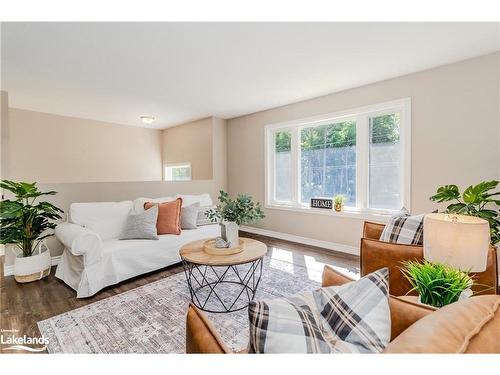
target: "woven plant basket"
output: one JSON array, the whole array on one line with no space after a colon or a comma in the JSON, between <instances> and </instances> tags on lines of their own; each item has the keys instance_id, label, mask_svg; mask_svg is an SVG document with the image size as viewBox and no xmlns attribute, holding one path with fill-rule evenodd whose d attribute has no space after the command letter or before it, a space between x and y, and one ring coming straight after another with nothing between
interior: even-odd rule
<instances>
[{"instance_id":1,"label":"woven plant basket","mask_svg":"<svg viewBox=\"0 0 500 375\"><path fill-rule=\"evenodd\" d=\"M17 282L22 283L26 283L39 280L49 275L51 266L51 259L49 249L43 241L39 246L37 250L38 253L28 257L22 257L22 254L16 254L14 266L14 277Z\"/></svg>"}]
</instances>

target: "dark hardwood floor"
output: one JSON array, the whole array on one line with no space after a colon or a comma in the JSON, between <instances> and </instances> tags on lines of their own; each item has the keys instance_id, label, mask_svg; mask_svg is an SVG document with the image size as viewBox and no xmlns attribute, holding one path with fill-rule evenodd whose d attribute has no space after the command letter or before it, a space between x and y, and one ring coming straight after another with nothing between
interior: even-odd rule
<instances>
[{"instance_id":1,"label":"dark hardwood floor","mask_svg":"<svg viewBox=\"0 0 500 375\"><path fill-rule=\"evenodd\" d=\"M123 292L155 281L183 271L182 266L178 265L171 266L164 269L130 279L116 285L105 288L92 297L77 300L75 291L54 276L55 266L49 276L37 282L22 284L17 283L12 276L3 277L3 258L0 262L0 331L6 332L16 330L15 336L24 336L39 337L40 333L37 326L37 322L62 313L118 294ZM359 272L359 257L333 251L252 234L248 233L240 233L240 235L257 239L265 243L268 247L268 251L286 250L286 254L292 258L295 265L306 265L306 260L327 264L343 268L352 272ZM0 352L9 352L3 350L4 345L0 345Z\"/></svg>"}]
</instances>

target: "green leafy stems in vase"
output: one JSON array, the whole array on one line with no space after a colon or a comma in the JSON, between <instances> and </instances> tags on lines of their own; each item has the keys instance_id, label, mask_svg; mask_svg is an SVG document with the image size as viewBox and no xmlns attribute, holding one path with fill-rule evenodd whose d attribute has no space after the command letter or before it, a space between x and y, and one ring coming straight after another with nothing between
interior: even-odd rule
<instances>
[{"instance_id":1,"label":"green leafy stems in vase","mask_svg":"<svg viewBox=\"0 0 500 375\"><path fill-rule=\"evenodd\" d=\"M461 298L471 297L472 293L470 289L473 284L473 277L468 272L459 270L442 264L428 262L425 260L421 262L415 261L409 261L403 262L403 266L400 268L403 274L411 284L412 288L408 293L415 291L419 294L419 302L439 308L457 301Z\"/></svg>"},{"instance_id":2,"label":"green leafy stems in vase","mask_svg":"<svg viewBox=\"0 0 500 375\"><path fill-rule=\"evenodd\" d=\"M340 194L339 194L333 197L334 204L334 208L336 212L340 212L344 209L343 208L346 198L344 195Z\"/></svg>"},{"instance_id":3,"label":"green leafy stems in vase","mask_svg":"<svg viewBox=\"0 0 500 375\"><path fill-rule=\"evenodd\" d=\"M245 224L252 223L264 218L265 216L260 203L253 201L252 197L246 194L240 194L233 200L226 191L221 190L218 197L219 203L215 208L208 211L207 216L210 221L214 223L219 223L221 227L222 238L226 241L229 242L231 247L235 246L238 242L238 231L240 225Z\"/></svg>"}]
</instances>

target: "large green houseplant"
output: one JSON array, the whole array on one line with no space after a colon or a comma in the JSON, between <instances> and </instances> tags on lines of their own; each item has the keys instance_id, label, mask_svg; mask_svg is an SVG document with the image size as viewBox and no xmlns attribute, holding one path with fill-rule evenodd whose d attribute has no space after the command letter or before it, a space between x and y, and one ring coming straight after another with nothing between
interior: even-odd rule
<instances>
[{"instance_id":1,"label":"large green houseplant","mask_svg":"<svg viewBox=\"0 0 500 375\"><path fill-rule=\"evenodd\" d=\"M14 273L17 281L24 280L32 281L28 276L40 272L39 279L47 269L47 258L50 262L48 251L42 252L40 245L44 239L53 235L52 229L57 225L52 221L61 219L62 210L48 202L37 200L42 196L55 195L56 191L40 192L35 183L17 182L2 179L0 183L1 188L10 192L14 195L14 199L8 199L0 201L0 244L14 244L18 249L16 253L16 262L14 266ZM30 277L36 279L36 276ZM38 267L46 267L41 269Z\"/></svg>"},{"instance_id":2,"label":"large green houseplant","mask_svg":"<svg viewBox=\"0 0 500 375\"><path fill-rule=\"evenodd\" d=\"M229 242L230 246L236 246L238 239L238 231L240 225L254 222L265 217L265 216L260 203L253 201L252 197L246 194L239 194L236 199L232 199L227 192L221 190L218 197L219 203L215 208L208 211L207 216L211 222L217 223L221 223L221 231L223 239Z\"/></svg>"},{"instance_id":3,"label":"large green houseplant","mask_svg":"<svg viewBox=\"0 0 500 375\"><path fill-rule=\"evenodd\" d=\"M436 194L430 197L430 200L440 203L443 202L454 202L447 206L446 211L447 213L468 215L482 218L488 221L490 228L491 243L494 245L500 242L500 214L499 210L500 204L500 191L495 191L500 181L492 180L469 186L461 194L459 188L455 185L446 185L438 188Z\"/></svg>"}]
</instances>

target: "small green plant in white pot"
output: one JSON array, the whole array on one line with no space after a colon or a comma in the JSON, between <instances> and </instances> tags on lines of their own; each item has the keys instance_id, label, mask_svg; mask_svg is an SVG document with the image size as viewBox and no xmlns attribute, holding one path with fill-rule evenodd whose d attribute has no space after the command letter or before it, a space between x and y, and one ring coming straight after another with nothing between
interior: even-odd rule
<instances>
[{"instance_id":1,"label":"small green plant in white pot","mask_svg":"<svg viewBox=\"0 0 500 375\"><path fill-rule=\"evenodd\" d=\"M404 262L401 270L403 274L408 280L413 288L410 291L416 291L419 295L419 302L439 308L457 301L460 299L472 296L471 286L473 285L473 279L468 272L462 271L442 264L429 262L424 260L423 262L411 261Z\"/></svg>"},{"instance_id":2,"label":"small green plant in white pot","mask_svg":"<svg viewBox=\"0 0 500 375\"><path fill-rule=\"evenodd\" d=\"M344 195L340 194L338 194L333 198L334 204L334 208L336 212L340 212L344 209L343 208L346 198Z\"/></svg>"},{"instance_id":3,"label":"small green plant in white pot","mask_svg":"<svg viewBox=\"0 0 500 375\"><path fill-rule=\"evenodd\" d=\"M265 217L264 213L259 202L254 202L251 196L244 194L239 194L236 199L231 199L228 193L221 190L218 197L219 203L216 208L208 211L207 216L211 222L218 223L221 225L221 234L223 239L228 242L230 247L237 246L239 238L238 239L239 226L257 221Z\"/></svg>"},{"instance_id":4,"label":"small green plant in white pot","mask_svg":"<svg viewBox=\"0 0 500 375\"><path fill-rule=\"evenodd\" d=\"M1 188L13 193L15 199L9 200L1 200L0 205L0 243L15 245L13 252L15 252L14 275L17 282L28 282L38 280L46 276L50 273L51 260L49 251L43 240L53 235L52 231L56 225L53 221L61 218L62 210L48 202L37 202L38 198L45 195L55 195L56 191L40 192L35 183L17 182L2 180L0 184Z\"/></svg>"}]
</instances>

